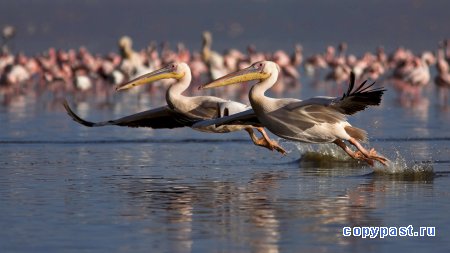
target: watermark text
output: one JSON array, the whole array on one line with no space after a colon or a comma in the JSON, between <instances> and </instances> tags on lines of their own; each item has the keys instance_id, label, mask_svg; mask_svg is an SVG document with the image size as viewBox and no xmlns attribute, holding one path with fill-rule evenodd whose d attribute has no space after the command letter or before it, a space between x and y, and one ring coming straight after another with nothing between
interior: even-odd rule
<instances>
[{"instance_id":1,"label":"watermark text","mask_svg":"<svg viewBox=\"0 0 450 253\"><path fill-rule=\"evenodd\" d=\"M354 237L369 238L373 238L398 237L396 236L405 237L432 237L436 236L436 231L435 227L420 227L416 229L411 225L407 226L397 227L357 227L359 226L351 227L342 227L342 235L346 237L352 236Z\"/></svg>"}]
</instances>

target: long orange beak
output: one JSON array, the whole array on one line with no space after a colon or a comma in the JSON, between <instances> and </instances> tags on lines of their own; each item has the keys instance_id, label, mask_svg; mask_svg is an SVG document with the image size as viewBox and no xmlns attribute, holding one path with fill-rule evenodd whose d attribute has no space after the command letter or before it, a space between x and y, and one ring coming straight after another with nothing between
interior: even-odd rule
<instances>
[{"instance_id":1,"label":"long orange beak","mask_svg":"<svg viewBox=\"0 0 450 253\"><path fill-rule=\"evenodd\" d=\"M236 72L231 73L213 81L207 84L205 84L199 87L199 89L207 89L212 88L229 85L239 83L241 83L253 80L259 80L268 78L270 75L270 73L265 73L260 71L262 70L255 68L253 65L249 67Z\"/></svg>"},{"instance_id":2,"label":"long orange beak","mask_svg":"<svg viewBox=\"0 0 450 253\"><path fill-rule=\"evenodd\" d=\"M180 73L173 72L173 70L167 66L147 74L143 75L123 84L120 85L116 87L116 91L124 90L141 85L153 82L159 80L164 79L168 79L172 78L179 79L183 77L184 73L180 74Z\"/></svg>"}]
</instances>

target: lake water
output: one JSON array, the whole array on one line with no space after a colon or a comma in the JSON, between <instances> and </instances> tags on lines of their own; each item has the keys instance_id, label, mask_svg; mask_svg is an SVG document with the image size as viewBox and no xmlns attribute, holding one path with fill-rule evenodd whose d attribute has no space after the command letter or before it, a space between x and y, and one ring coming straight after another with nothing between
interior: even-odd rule
<instances>
[{"instance_id":1,"label":"lake water","mask_svg":"<svg viewBox=\"0 0 450 253\"><path fill-rule=\"evenodd\" d=\"M133 129L118 127L88 128L78 125L67 116L59 101L30 97L17 98L8 106L0 106L0 252L362 252L430 252L448 252L450 248L450 111L438 105L434 88L426 89L424 99L409 104L399 103L392 88L386 83L388 90L380 107L369 109L350 118L351 124L368 130L371 145L394 162L388 169L378 167L374 169L345 159L341 152L332 146L314 146L280 141L290 153L285 157L250 144L245 132L226 134L206 134L187 129L165 130ZM146 98L139 103L135 95L123 93L115 96L109 105L93 99L78 104L68 99L80 115L90 120L107 120L143 110L162 102ZM369 226L399 227L412 225L416 232L420 226L435 227L436 237L393 237L371 239L358 237L343 237L342 227ZM315 95L326 95L324 89L313 89L309 79L304 79L302 93L289 95L305 98Z\"/></svg>"}]
</instances>

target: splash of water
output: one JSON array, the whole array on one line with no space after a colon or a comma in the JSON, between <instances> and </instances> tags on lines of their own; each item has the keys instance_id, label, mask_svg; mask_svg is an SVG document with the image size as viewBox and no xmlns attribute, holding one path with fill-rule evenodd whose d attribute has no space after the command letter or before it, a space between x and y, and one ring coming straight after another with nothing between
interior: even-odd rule
<instances>
[{"instance_id":1,"label":"splash of water","mask_svg":"<svg viewBox=\"0 0 450 253\"><path fill-rule=\"evenodd\" d=\"M433 169L431 162L422 162L418 163L414 161L408 161L402 156L398 150L396 150L394 159L389 158L386 166L376 161L373 169L375 173L380 174L433 174ZM317 155L324 159L331 159L334 161L355 161L350 157L340 148L333 144L322 144L318 145L301 143L295 142L297 143L292 143L300 153L302 157L311 157L313 153L317 159ZM292 149L289 153L294 151Z\"/></svg>"},{"instance_id":2,"label":"splash of water","mask_svg":"<svg viewBox=\"0 0 450 253\"><path fill-rule=\"evenodd\" d=\"M330 158L334 160L335 161L352 161L353 159L346 154L342 149L335 145L330 143L322 144L318 145L314 144L308 144L296 142L295 143L291 143L296 147L297 152L298 150L302 156L303 157L307 156L311 156L313 154L319 155L324 158ZM292 149L289 153L294 151Z\"/></svg>"},{"instance_id":3,"label":"splash of water","mask_svg":"<svg viewBox=\"0 0 450 253\"><path fill-rule=\"evenodd\" d=\"M433 168L430 162L423 162L417 163L413 161L408 161L402 156L398 150L395 153L395 158L392 160L388 160L387 166L384 166L378 163L373 168L376 173L397 174L408 174L433 173Z\"/></svg>"}]
</instances>

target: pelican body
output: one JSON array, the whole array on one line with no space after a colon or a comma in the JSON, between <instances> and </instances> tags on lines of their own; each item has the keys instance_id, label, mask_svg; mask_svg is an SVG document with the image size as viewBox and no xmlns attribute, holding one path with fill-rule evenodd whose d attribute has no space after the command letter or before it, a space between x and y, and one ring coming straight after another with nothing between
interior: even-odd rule
<instances>
[{"instance_id":1,"label":"pelican body","mask_svg":"<svg viewBox=\"0 0 450 253\"><path fill-rule=\"evenodd\" d=\"M115 120L95 123L83 120L72 111L66 102L65 107L69 115L77 122L86 126L94 127L99 126L114 125L138 127L165 128L188 127L202 132L219 133L225 133L243 130L247 131L255 144L285 154L285 151L276 143L269 139L263 128L259 126L259 122L253 122L249 124L206 124L202 121L210 121L245 111L252 112L251 108L244 104L212 96L196 96L190 97L182 94L189 86L192 78L189 66L185 63L181 62L180 63L174 62L160 69L141 76L117 87L115 91L120 91L159 80L164 79L175 79L175 82L168 87L166 94L166 99L167 105L140 113L128 116ZM253 128L255 128L264 136L258 139L254 133Z\"/></svg>"},{"instance_id":2,"label":"pelican body","mask_svg":"<svg viewBox=\"0 0 450 253\"><path fill-rule=\"evenodd\" d=\"M366 151L358 141L366 141L368 135L364 130L351 126L346 119L346 115L351 115L371 105L379 105L384 89L370 89L372 85L365 86L366 81L354 90L355 77L352 73L349 89L342 97L314 97L303 101L291 98L284 98L278 99L265 96L265 92L276 83L280 69L276 63L269 61L261 61L253 64L248 68L229 74L201 87L210 88L245 82L253 80L260 80L250 89L249 96L250 102L256 116L263 126L279 137L294 141L312 143L335 143L353 158L364 160L372 165L375 160L385 164L386 159L376 154L375 150ZM226 124L240 120L240 117L248 117L248 115L241 114L221 119L220 123ZM359 152L354 152L345 145L344 140L348 141L357 148Z\"/></svg>"}]
</instances>

